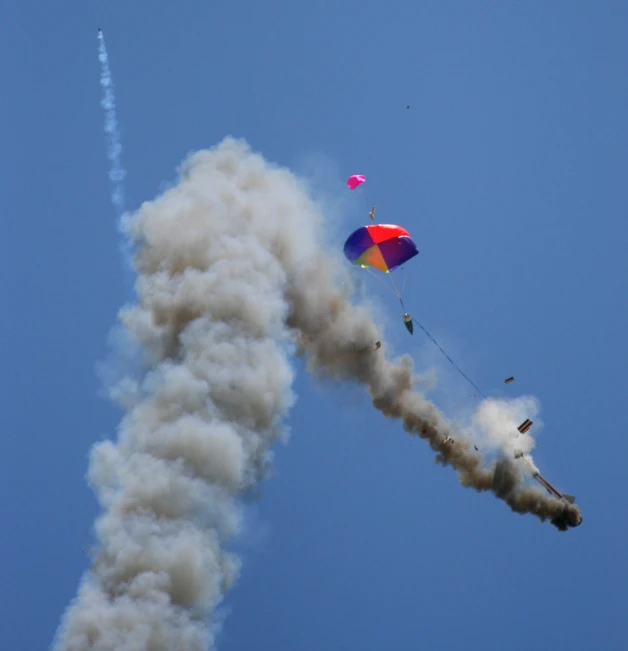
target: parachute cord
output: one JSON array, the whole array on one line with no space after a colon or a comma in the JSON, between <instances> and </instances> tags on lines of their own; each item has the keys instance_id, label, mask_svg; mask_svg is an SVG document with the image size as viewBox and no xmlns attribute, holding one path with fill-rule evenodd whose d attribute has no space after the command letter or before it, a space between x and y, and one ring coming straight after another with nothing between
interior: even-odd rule
<instances>
[{"instance_id":1,"label":"parachute cord","mask_svg":"<svg viewBox=\"0 0 628 651\"><path fill-rule=\"evenodd\" d=\"M452 365L460 374L482 397L487 398L487 397L481 390L460 368L449 356L427 330L413 316L412 321L418 325L428 337L439 349ZM390 272L388 274L394 289L394 291L384 283L381 277L372 272L370 268L366 267L366 270L385 286L392 293L397 297L405 313L407 312L400 292ZM403 287L405 288L405 279Z\"/></svg>"},{"instance_id":2,"label":"parachute cord","mask_svg":"<svg viewBox=\"0 0 628 651\"><path fill-rule=\"evenodd\" d=\"M395 290L397 298L399 299L403 308L403 303L402 301L401 294L395 282L394 281L392 274L388 272L392 284Z\"/></svg>"},{"instance_id":3,"label":"parachute cord","mask_svg":"<svg viewBox=\"0 0 628 651\"><path fill-rule=\"evenodd\" d=\"M407 280L407 272L404 268L404 282L401 290L401 294L403 294Z\"/></svg>"},{"instance_id":4,"label":"parachute cord","mask_svg":"<svg viewBox=\"0 0 628 651\"><path fill-rule=\"evenodd\" d=\"M394 291L385 283L381 277L377 275L373 272L367 267L366 266L366 271L376 278L384 287L399 299L400 299L398 292ZM394 282L393 285L394 287Z\"/></svg>"},{"instance_id":5,"label":"parachute cord","mask_svg":"<svg viewBox=\"0 0 628 651\"><path fill-rule=\"evenodd\" d=\"M412 321L417 324L432 341L440 350L443 354L463 377L475 388L482 397L487 398L487 397L481 390L457 365L447 354L443 349L427 330L415 318L412 318Z\"/></svg>"},{"instance_id":6,"label":"parachute cord","mask_svg":"<svg viewBox=\"0 0 628 651\"><path fill-rule=\"evenodd\" d=\"M452 365L482 397L487 398L487 397L481 390L460 368L449 356L427 330L413 316L412 321L418 325L423 331L439 349ZM381 277L372 272L367 266L366 270L372 275L397 297L405 313L407 312L400 293L390 272L389 275L394 291L384 283Z\"/></svg>"},{"instance_id":7,"label":"parachute cord","mask_svg":"<svg viewBox=\"0 0 628 651\"><path fill-rule=\"evenodd\" d=\"M366 271L376 278L384 287L394 295L395 295L404 309L405 310L402 299L401 294L392 276L389 271L388 273L393 289L392 289L384 282L380 276L376 274L369 268L365 267ZM404 286L405 288L405 281Z\"/></svg>"}]
</instances>

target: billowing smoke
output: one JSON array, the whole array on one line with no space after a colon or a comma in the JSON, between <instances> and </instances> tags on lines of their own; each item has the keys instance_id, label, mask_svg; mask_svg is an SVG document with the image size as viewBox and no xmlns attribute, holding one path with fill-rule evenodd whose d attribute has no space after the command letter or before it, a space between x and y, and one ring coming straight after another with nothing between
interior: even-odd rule
<instances>
[{"instance_id":1,"label":"billowing smoke","mask_svg":"<svg viewBox=\"0 0 628 651\"><path fill-rule=\"evenodd\" d=\"M529 432L522 433L518 432L518 426L528 418L533 420L537 432L541 425L537 416L539 409L538 402L533 396L523 396L517 398L505 400L501 399L487 399L481 402L472 419L473 430L482 448L503 452L508 458L513 458L516 452L529 453L536 445L535 441Z\"/></svg>"},{"instance_id":2,"label":"billowing smoke","mask_svg":"<svg viewBox=\"0 0 628 651\"><path fill-rule=\"evenodd\" d=\"M551 520L562 530L578 517L577 506L567 507L536 489L524 488L518 466L504 458L489 467L466 441L446 448L440 444L451 431L446 418L415 390L411 359L406 357L390 361L374 345L382 336L365 307L352 305L340 281L343 272L321 238L322 215L303 184L288 171L271 166L241 142L228 138L215 149L193 154L181 169L179 183L129 218L127 231L138 246L136 258L138 304L121 310L120 322L144 349L149 370L141 381L125 377L113 392L125 411L116 442L101 442L92 449L88 478L104 509L95 526L97 541L93 562L57 633L55 649L66 651L97 649L101 651L201 651L213 646L218 621L216 608L239 575L239 559L228 551L228 542L240 529L240 497L267 476L273 444L286 435L281 422L294 401L290 357L296 351L307 356L309 368L323 376L360 384L370 393L374 407L429 443L441 464L453 466L462 485L493 493L516 511Z\"/></svg>"},{"instance_id":3,"label":"billowing smoke","mask_svg":"<svg viewBox=\"0 0 628 651\"><path fill-rule=\"evenodd\" d=\"M548 519L561 531L582 522L579 509L547 495L540 488L523 486L521 465L516 463L513 457L501 456L496 463L487 465L483 456L469 438L456 438L455 445L444 445L446 438L456 435L449 422L434 405L416 391L412 361L406 356L391 362L373 348L373 342L382 338L365 311L352 305L335 286L325 253L320 251L307 269L295 272L288 294L293 308L289 323L300 333L300 350L307 355L310 370L332 377L354 382L366 387L371 395L373 405L386 417L400 420L407 432L425 439L436 453L436 462L455 468L461 484L480 492L491 491L515 512L533 514L543 521ZM485 415L481 407L480 418Z\"/></svg>"}]
</instances>

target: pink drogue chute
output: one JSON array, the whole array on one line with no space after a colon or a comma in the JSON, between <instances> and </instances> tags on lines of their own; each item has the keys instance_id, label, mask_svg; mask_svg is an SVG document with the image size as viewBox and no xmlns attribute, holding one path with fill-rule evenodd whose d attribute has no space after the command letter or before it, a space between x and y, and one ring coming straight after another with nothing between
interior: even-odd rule
<instances>
[{"instance_id":1,"label":"pink drogue chute","mask_svg":"<svg viewBox=\"0 0 628 651\"><path fill-rule=\"evenodd\" d=\"M360 185L366 181L365 175L353 175L348 178L347 182L347 186L352 190L354 190Z\"/></svg>"}]
</instances>

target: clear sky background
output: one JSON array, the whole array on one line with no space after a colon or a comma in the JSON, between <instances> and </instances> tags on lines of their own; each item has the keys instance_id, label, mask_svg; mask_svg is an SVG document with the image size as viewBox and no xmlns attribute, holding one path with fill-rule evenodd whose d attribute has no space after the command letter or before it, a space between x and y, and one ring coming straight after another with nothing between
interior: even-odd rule
<instances>
[{"instance_id":1,"label":"clear sky background","mask_svg":"<svg viewBox=\"0 0 628 651\"><path fill-rule=\"evenodd\" d=\"M548 480L577 497L585 522L564 534L530 516L515 515L500 500L460 487L453 471L436 466L427 446L375 412L357 389L332 390L299 371L289 444L276 449L276 476L264 485L262 498L248 511L249 530L237 544L244 556L243 576L224 602L229 612L218 644L221 651L283 649L540 649L626 649L628 499L626 426L628 183L628 4L618 1L405 1L130 2L5 2L0 41L2 249L2 414L0 468L0 649L46 649L87 565L97 504L85 481L88 450L101 437L114 437L119 413L100 396L95 364L107 355L107 335L128 292L120 261L104 144L96 28L103 28L117 92L128 205L133 210L176 179L176 168L190 151L212 146L228 134L244 138L267 158L297 171L315 170L326 192L349 202L336 227L340 237L365 221L373 204L379 219L408 227L422 252L408 267L407 305L484 391L497 396L535 395L542 405L535 460ZM389 314L390 349L412 354L420 370L436 368L440 382L432 397L450 416L472 404L471 393L420 331L407 335L394 300L366 276L365 287ZM368 180L360 196L342 187L347 175L363 172Z\"/></svg>"}]
</instances>

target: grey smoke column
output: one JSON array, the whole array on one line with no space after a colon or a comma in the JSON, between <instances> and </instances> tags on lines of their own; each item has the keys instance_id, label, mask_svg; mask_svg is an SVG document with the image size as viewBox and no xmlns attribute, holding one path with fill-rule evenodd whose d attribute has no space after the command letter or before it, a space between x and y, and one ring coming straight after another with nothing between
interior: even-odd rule
<instances>
[{"instance_id":1,"label":"grey smoke column","mask_svg":"<svg viewBox=\"0 0 628 651\"><path fill-rule=\"evenodd\" d=\"M543 520L549 519L560 531L577 526L583 521L578 507L548 496L540 489L523 485L523 476L513 459L503 457L487 468L482 453L473 450L472 444L464 439L456 439L455 445L442 445L446 438L454 434L445 418L435 406L414 390L413 367L409 356L391 362L374 349L373 342L382 338L368 316L348 302L334 286L330 276L330 266L321 252L317 265L293 276L293 281L289 294L293 308L289 322L301 333L300 353L308 355L309 366L313 371L359 384L365 387L371 395L373 406L388 418L399 419L407 432L426 440L436 453L438 463L451 466L456 470L460 483L479 492L491 491L518 513L530 513Z\"/></svg>"},{"instance_id":2,"label":"grey smoke column","mask_svg":"<svg viewBox=\"0 0 628 651\"><path fill-rule=\"evenodd\" d=\"M244 146L228 139L216 151L196 153L183 167L179 184L151 203L145 203L128 225L139 244L137 290L140 303L120 312L121 324L144 346L150 368L140 387L127 377L115 390L119 402L128 407L119 429L119 441L95 444L90 458L89 479L105 511L95 524L98 541L94 561L60 627L54 648L68 650L204 650L213 644L213 615L224 594L237 578L240 561L225 551L225 542L238 531L240 514L237 496L264 478L271 446L283 435L281 421L293 402L290 332L285 323L290 309L284 295L287 279L277 231L290 231L292 239L314 208L287 171L271 171L260 157L250 155ZM293 245L287 257L307 255Z\"/></svg>"},{"instance_id":3,"label":"grey smoke column","mask_svg":"<svg viewBox=\"0 0 628 651\"><path fill-rule=\"evenodd\" d=\"M59 650L138 651L201 651L214 644L215 609L239 574L239 560L224 550L229 539L238 532L240 515L238 496L264 479L272 445L284 434L281 421L293 403L290 357L295 339L313 371L360 384L371 393L374 406L387 416L400 419L407 431L425 438L444 464L453 465L463 485L495 493L515 510L550 519L562 529L580 513L535 489L523 488L515 467L507 462L485 469L482 457L460 444L443 453L440 444L451 431L437 408L414 391L411 359L387 360L373 344L382 338L366 309L352 305L336 280L338 268L322 242L320 209L309 199L305 186L286 170L270 166L243 143L227 138L217 148L192 155L181 169L179 183L132 216L127 227L138 248L136 264L138 304L120 311L121 324L144 347L149 371L139 385L127 377L114 392L126 410L116 443L104 442L93 446L88 477L104 509L95 526L98 542L94 560L62 622L54 647Z\"/></svg>"}]
</instances>

